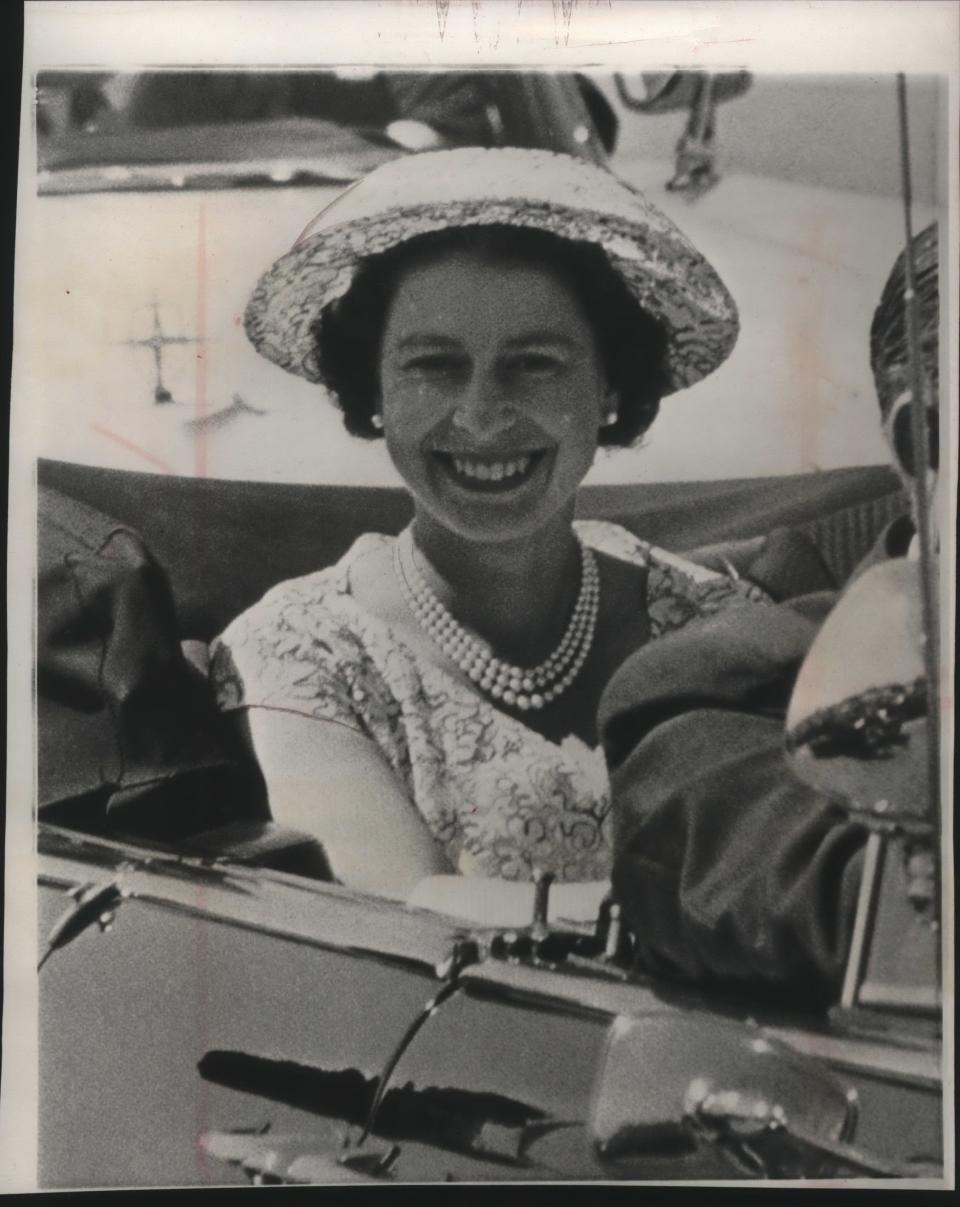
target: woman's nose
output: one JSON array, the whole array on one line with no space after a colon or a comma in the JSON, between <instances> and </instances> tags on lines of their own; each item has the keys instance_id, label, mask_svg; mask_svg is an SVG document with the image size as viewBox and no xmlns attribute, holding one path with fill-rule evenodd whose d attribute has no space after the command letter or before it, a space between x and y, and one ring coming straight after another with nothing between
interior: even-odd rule
<instances>
[{"instance_id":1,"label":"woman's nose","mask_svg":"<svg viewBox=\"0 0 960 1207\"><path fill-rule=\"evenodd\" d=\"M452 422L455 427L475 438L489 439L512 427L516 419L516 410L495 374L484 374L478 373L471 380L460 396L453 411Z\"/></svg>"}]
</instances>

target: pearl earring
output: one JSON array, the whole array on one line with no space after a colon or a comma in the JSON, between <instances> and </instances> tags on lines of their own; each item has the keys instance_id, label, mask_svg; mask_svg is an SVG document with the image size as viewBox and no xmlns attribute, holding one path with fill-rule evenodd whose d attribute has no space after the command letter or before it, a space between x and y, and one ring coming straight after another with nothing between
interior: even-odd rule
<instances>
[{"instance_id":1,"label":"pearl earring","mask_svg":"<svg viewBox=\"0 0 960 1207\"><path fill-rule=\"evenodd\" d=\"M614 425L618 419L618 413L616 409L609 409L603 416L602 426L607 427Z\"/></svg>"},{"instance_id":2,"label":"pearl earring","mask_svg":"<svg viewBox=\"0 0 960 1207\"><path fill-rule=\"evenodd\" d=\"M371 423L374 429L378 431L382 431L384 427L383 417L378 413L374 413L371 417Z\"/></svg>"}]
</instances>

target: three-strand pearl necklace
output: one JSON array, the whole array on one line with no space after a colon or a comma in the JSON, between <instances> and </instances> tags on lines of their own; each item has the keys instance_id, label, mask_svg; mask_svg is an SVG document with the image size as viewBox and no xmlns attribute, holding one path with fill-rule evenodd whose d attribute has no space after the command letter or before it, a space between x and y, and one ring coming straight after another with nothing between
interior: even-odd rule
<instances>
[{"instance_id":1,"label":"three-strand pearl necklace","mask_svg":"<svg viewBox=\"0 0 960 1207\"><path fill-rule=\"evenodd\" d=\"M599 576L593 552L581 543L581 582L578 597L568 625L557 647L542 663L530 668L516 666L497 658L488 644L476 638L461 626L428 585L416 564L414 539L408 527L397 539L394 548L394 562L397 579L406 603L422 628L431 639L478 688L493 699L521 711L541 709L559 697L575 680L585 662L593 642L599 607Z\"/></svg>"}]
</instances>

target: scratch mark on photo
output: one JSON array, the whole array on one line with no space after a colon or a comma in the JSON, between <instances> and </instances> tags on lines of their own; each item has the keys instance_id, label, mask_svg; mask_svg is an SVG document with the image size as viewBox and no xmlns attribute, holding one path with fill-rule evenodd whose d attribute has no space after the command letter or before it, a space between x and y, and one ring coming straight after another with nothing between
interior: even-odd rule
<instances>
[{"instance_id":1,"label":"scratch mark on photo","mask_svg":"<svg viewBox=\"0 0 960 1207\"><path fill-rule=\"evenodd\" d=\"M128 439L94 421L91 425L92 429L138 456L149 463L154 465L165 473L173 475L176 471L169 464Z\"/></svg>"}]
</instances>

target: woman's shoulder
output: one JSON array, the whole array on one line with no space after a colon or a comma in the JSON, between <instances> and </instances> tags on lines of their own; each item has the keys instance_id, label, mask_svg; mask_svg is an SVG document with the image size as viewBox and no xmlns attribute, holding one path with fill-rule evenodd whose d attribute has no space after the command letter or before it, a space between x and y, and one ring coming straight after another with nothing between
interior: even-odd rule
<instances>
[{"instance_id":1,"label":"woman's shoulder","mask_svg":"<svg viewBox=\"0 0 960 1207\"><path fill-rule=\"evenodd\" d=\"M594 520L577 520L574 526L582 541L595 551L653 570L669 568L693 582L703 583L726 579L725 575L647 542L622 525L610 521Z\"/></svg>"},{"instance_id":2,"label":"woman's shoulder","mask_svg":"<svg viewBox=\"0 0 960 1207\"><path fill-rule=\"evenodd\" d=\"M284 580L271 587L259 600L237 616L221 636L220 640L228 640L231 634L276 626L282 624L293 627L307 623L314 632L327 612L335 611L340 620L352 601L351 574L361 561L394 541L392 537L377 533L368 533L360 536L337 562L307 574Z\"/></svg>"},{"instance_id":3,"label":"woman's shoulder","mask_svg":"<svg viewBox=\"0 0 960 1207\"><path fill-rule=\"evenodd\" d=\"M651 546L626 528L613 522L600 520L576 520L573 527L583 544L596 552L639 566L649 566Z\"/></svg>"},{"instance_id":4,"label":"woman's shoulder","mask_svg":"<svg viewBox=\"0 0 960 1207\"><path fill-rule=\"evenodd\" d=\"M596 551L648 569L646 601L654 637L680 627L690 620L734 607L766 603L769 599L760 588L742 579L716 571L682 556L652 545L622 526L612 522L592 520L576 522L576 529L582 540Z\"/></svg>"},{"instance_id":5,"label":"woman's shoulder","mask_svg":"<svg viewBox=\"0 0 960 1207\"><path fill-rule=\"evenodd\" d=\"M652 634L657 636L682 627L690 621L702 617L710 616L736 608L762 606L771 602L765 592L755 584L731 574L721 573L661 549L651 549L647 594L647 602Z\"/></svg>"}]
</instances>

